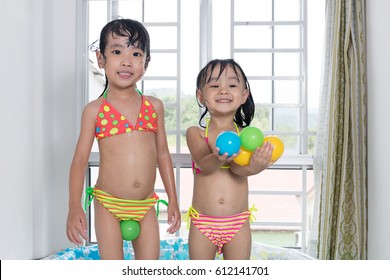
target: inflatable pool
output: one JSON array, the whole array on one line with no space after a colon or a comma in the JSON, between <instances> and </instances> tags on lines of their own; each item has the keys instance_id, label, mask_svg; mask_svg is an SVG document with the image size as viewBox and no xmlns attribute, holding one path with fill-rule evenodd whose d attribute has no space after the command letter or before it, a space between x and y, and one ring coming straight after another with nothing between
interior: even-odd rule
<instances>
[{"instance_id":1,"label":"inflatable pool","mask_svg":"<svg viewBox=\"0 0 390 280\"><path fill-rule=\"evenodd\" d=\"M297 250L267 245L256 242L253 242L251 259L256 260L309 260L313 258ZM160 245L160 260L189 260L188 247L188 240L179 237L176 238L161 240ZM91 246L86 246L74 248L68 248L47 257L43 260L99 260L100 258L97 245L89 245ZM134 259L134 255L131 242L124 241L124 254L125 260L130 260ZM222 256L218 256L217 259L222 259Z\"/></svg>"}]
</instances>

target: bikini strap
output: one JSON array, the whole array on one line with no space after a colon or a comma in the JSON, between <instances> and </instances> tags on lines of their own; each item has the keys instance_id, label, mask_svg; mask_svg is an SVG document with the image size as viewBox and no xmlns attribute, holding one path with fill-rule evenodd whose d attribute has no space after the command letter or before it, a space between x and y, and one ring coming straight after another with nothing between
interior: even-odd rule
<instances>
[{"instance_id":1,"label":"bikini strap","mask_svg":"<svg viewBox=\"0 0 390 280\"><path fill-rule=\"evenodd\" d=\"M84 202L84 211L86 211L88 206L90 206L91 203L94 198L94 192L93 194L94 188L90 186L86 188L86 190Z\"/></svg>"},{"instance_id":2,"label":"bikini strap","mask_svg":"<svg viewBox=\"0 0 390 280\"><path fill-rule=\"evenodd\" d=\"M103 94L103 97L106 101L107 97L108 87L107 87Z\"/></svg>"},{"instance_id":3,"label":"bikini strap","mask_svg":"<svg viewBox=\"0 0 390 280\"><path fill-rule=\"evenodd\" d=\"M257 219L256 218L253 213L253 212L257 212L258 209L256 208L254 204L253 204L251 208L249 210L250 214L249 218L250 222L255 222L253 221Z\"/></svg>"},{"instance_id":4,"label":"bikini strap","mask_svg":"<svg viewBox=\"0 0 390 280\"><path fill-rule=\"evenodd\" d=\"M156 203L157 203L156 215L158 218L160 211L159 207L160 203L162 203L166 206L168 207L168 202L165 200L161 199L157 199Z\"/></svg>"},{"instance_id":5,"label":"bikini strap","mask_svg":"<svg viewBox=\"0 0 390 280\"><path fill-rule=\"evenodd\" d=\"M210 119L208 118L207 117L206 121L205 136L203 136L207 139L208 138L208 134Z\"/></svg>"},{"instance_id":6,"label":"bikini strap","mask_svg":"<svg viewBox=\"0 0 390 280\"><path fill-rule=\"evenodd\" d=\"M234 121L234 123L238 136L240 133L239 129L236 123Z\"/></svg>"},{"instance_id":7,"label":"bikini strap","mask_svg":"<svg viewBox=\"0 0 390 280\"><path fill-rule=\"evenodd\" d=\"M210 119L208 119L210 118L206 119L206 123L205 134L205 138L208 138L208 134L209 128ZM234 125L236 129L237 134L239 135L240 133L239 129L236 123L234 121Z\"/></svg>"},{"instance_id":8,"label":"bikini strap","mask_svg":"<svg viewBox=\"0 0 390 280\"><path fill-rule=\"evenodd\" d=\"M191 206L190 206L188 211L187 212L183 217L183 219L186 223L187 227L188 230L190 227L190 222L191 218L199 218L199 213Z\"/></svg>"}]
</instances>

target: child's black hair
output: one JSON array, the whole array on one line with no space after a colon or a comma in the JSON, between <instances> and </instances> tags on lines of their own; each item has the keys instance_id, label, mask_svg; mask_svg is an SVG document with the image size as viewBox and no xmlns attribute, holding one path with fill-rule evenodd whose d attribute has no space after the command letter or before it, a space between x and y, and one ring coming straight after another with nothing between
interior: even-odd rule
<instances>
[{"instance_id":1,"label":"child's black hair","mask_svg":"<svg viewBox=\"0 0 390 280\"><path fill-rule=\"evenodd\" d=\"M211 80L211 76L213 71L215 67L220 66L219 73L217 79L221 76L226 67L231 67L235 73L237 78L240 79L239 74L240 73L246 88L248 91L248 97L245 103L240 106L237 110L234 118L234 122L240 127L244 127L249 126L254 117L255 110L255 106L249 84L248 80L242 68L237 62L232 59L214 59L207 64L199 73L197 77L197 81L196 85L198 90L203 89L206 84ZM202 109L204 107L205 109L201 116L199 120L199 125L203 127L202 121L208 112L207 106L199 103L197 98L198 104Z\"/></svg>"},{"instance_id":2,"label":"child's black hair","mask_svg":"<svg viewBox=\"0 0 390 280\"><path fill-rule=\"evenodd\" d=\"M128 37L128 44L135 46L139 48L144 52L146 56L145 65L146 70L151 59L150 52L150 39L149 34L145 27L139 22L135 20L120 18L122 19L116 19L107 23L102 29L100 34L99 45L99 50L101 54L105 57L104 53L107 45L108 36L115 36L113 35ZM105 87L102 93L104 93L108 86L108 81L106 75L106 80Z\"/></svg>"}]
</instances>

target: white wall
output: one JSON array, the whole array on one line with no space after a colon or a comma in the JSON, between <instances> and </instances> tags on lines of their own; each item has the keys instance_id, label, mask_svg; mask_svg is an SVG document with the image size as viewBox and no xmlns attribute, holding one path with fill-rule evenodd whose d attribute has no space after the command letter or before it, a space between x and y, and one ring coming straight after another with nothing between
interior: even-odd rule
<instances>
[{"instance_id":1,"label":"white wall","mask_svg":"<svg viewBox=\"0 0 390 280\"><path fill-rule=\"evenodd\" d=\"M80 79L76 67L76 5L83 1L71 0L0 0L0 33L2 37L0 47L1 59L1 98L0 125L2 134L0 138L0 187L1 191L0 216L1 225L0 238L0 259L31 259L43 257L53 252L70 246L65 234L65 224L67 212L68 180L68 171L76 140L76 103L76 97L81 95Z\"/></svg>"},{"instance_id":2,"label":"white wall","mask_svg":"<svg viewBox=\"0 0 390 280\"><path fill-rule=\"evenodd\" d=\"M1 110L0 115L0 188L1 192L0 215L0 259L29 259L40 258L72 245L66 240L65 227L67 211L68 183L68 173L77 135L82 95L81 74L78 65L81 58L78 54L76 21L77 13L81 13L81 0L0 0L0 33L2 37L0 47ZM368 254L369 259L390 259L390 225L389 221L390 205L389 171L388 164L390 152L390 127L388 123L390 116L390 87L389 83L390 47L390 39L388 33L390 2L383 0L367 1L367 33L368 45L367 49L368 75L368 163L369 209Z\"/></svg>"},{"instance_id":3,"label":"white wall","mask_svg":"<svg viewBox=\"0 0 390 280\"><path fill-rule=\"evenodd\" d=\"M368 259L383 259L390 260L390 220L389 216L390 212L390 171L389 166L390 154L390 127L389 123L390 115L390 85L389 81L390 75L390 39L388 27L390 23L390 19L388 11L390 11L390 2L386 0L367 0L367 63L368 67L367 71L368 83L368 185L369 189L368 196Z\"/></svg>"}]
</instances>

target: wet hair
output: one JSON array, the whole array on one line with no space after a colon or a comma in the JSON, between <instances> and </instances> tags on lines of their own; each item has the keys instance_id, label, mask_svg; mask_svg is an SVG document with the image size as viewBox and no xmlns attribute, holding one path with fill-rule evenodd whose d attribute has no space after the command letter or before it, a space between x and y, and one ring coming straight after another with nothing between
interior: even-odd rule
<instances>
[{"instance_id":1,"label":"wet hair","mask_svg":"<svg viewBox=\"0 0 390 280\"><path fill-rule=\"evenodd\" d=\"M245 103L240 106L237 110L234 118L234 122L240 127L244 127L249 126L254 117L255 110L255 106L249 84L248 80L242 68L237 62L232 59L214 59L207 64L198 74L196 84L197 90L200 90L204 88L206 84L210 81L212 77L212 73L217 66L220 66L219 72L217 77L217 81L227 67L231 67L235 73L237 78L240 82L240 73L246 88L248 91L248 97ZM200 104L199 100L197 99L198 104L200 108L204 108L204 111L201 116L199 120L199 125L203 127L202 121L208 112L208 109L206 105Z\"/></svg>"},{"instance_id":2,"label":"wet hair","mask_svg":"<svg viewBox=\"0 0 390 280\"><path fill-rule=\"evenodd\" d=\"M99 46L99 50L105 59L104 54L107 46L108 36L112 36L116 35L119 36L128 37L128 46L131 45L141 49L146 55L145 66L144 66L146 70L151 59L150 52L150 39L149 34L145 27L139 22L135 20L120 18L122 19L116 19L107 23L103 28L100 33ZM106 80L105 87L103 93L107 89L108 85L107 75Z\"/></svg>"}]
</instances>

